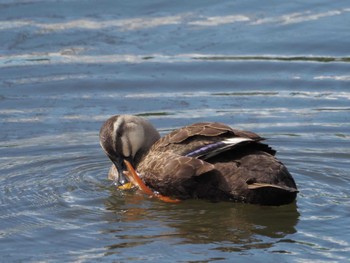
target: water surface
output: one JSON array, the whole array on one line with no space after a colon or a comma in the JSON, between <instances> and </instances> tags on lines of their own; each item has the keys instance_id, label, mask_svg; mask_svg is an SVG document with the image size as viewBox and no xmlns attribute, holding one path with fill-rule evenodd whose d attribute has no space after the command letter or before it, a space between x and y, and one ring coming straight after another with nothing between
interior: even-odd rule
<instances>
[{"instance_id":1,"label":"water surface","mask_svg":"<svg viewBox=\"0 0 350 263\"><path fill-rule=\"evenodd\" d=\"M165 1L126 2L122 1L19 1L5 0L0 3L0 239L1 259L7 262L123 262L128 261L193 262L238 261L262 262L346 261L350 255L350 231L349 227L350 203L350 162L350 85L349 41L350 6L342 1L309 1L305 3L272 1L262 4L258 1L231 2L192 1L186 5ZM117 191L106 178L110 164L97 142L100 125L111 115L125 113L145 116L163 133L196 121L221 121L238 128L251 130L269 139L268 143L278 151L277 157L285 163L296 180L300 193L295 204L278 207L267 207L224 202L214 203L197 200L186 201L179 204L168 204L134 193Z\"/></svg>"}]
</instances>

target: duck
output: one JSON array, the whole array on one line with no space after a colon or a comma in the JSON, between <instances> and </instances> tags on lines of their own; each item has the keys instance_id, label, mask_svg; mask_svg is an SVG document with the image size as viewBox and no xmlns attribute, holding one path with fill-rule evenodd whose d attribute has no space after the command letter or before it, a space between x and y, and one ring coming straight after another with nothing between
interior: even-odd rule
<instances>
[{"instance_id":1,"label":"duck","mask_svg":"<svg viewBox=\"0 0 350 263\"><path fill-rule=\"evenodd\" d=\"M261 205L271 205L276 206L290 204L296 200L298 190L294 179L284 164L276 158L276 151L265 143L265 139L254 132L236 129L219 122L199 122L174 130L162 137L153 125L145 118L133 115L114 115L105 121L100 130L99 138L102 149L113 163L109 172L109 179L113 180L120 189L134 180L128 175L133 171L139 183L157 195L174 198L174 200L203 199L214 201L228 201Z\"/></svg>"}]
</instances>

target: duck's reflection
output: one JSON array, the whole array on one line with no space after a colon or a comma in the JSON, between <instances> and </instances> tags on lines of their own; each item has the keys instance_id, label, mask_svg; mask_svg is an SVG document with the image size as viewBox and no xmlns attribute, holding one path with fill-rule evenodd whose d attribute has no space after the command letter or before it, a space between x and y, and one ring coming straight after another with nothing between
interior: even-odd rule
<instances>
[{"instance_id":1,"label":"duck's reflection","mask_svg":"<svg viewBox=\"0 0 350 263\"><path fill-rule=\"evenodd\" d=\"M106 208L116 216L108 218L116 227L105 232L117 235L117 243L110 246L112 250L141 245L155 240L161 237L169 239L174 238L177 244L204 244L213 243L218 244L217 249L225 251L230 249L234 251L270 247L288 235L296 232L296 226L298 222L299 214L295 203L289 205L277 207L271 207L225 202L213 203L200 200L192 200L184 201L179 204L168 204L155 199L151 199L141 194L133 192L114 193L106 201Z\"/></svg>"}]
</instances>

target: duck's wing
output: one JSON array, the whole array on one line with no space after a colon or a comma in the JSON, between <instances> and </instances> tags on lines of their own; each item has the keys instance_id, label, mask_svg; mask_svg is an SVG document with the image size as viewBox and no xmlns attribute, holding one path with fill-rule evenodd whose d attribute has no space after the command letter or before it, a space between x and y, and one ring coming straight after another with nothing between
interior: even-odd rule
<instances>
[{"instance_id":1,"label":"duck's wing","mask_svg":"<svg viewBox=\"0 0 350 263\"><path fill-rule=\"evenodd\" d=\"M187 152L185 156L190 157L206 160L219 154L223 152L233 148L244 143L254 142L254 140L247 138L238 137L234 137L232 138L224 139L219 141L215 141L206 145L199 145L196 147L190 148L188 154Z\"/></svg>"},{"instance_id":2,"label":"duck's wing","mask_svg":"<svg viewBox=\"0 0 350 263\"><path fill-rule=\"evenodd\" d=\"M238 137L247 138L258 141L265 139L254 133L249 131L245 131L234 129L224 124L216 122L202 122L200 123L196 123L179 129L172 132L168 135L164 137L163 142L165 144L174 144L181 143L190 138L195 136L214 137L220 137L225 135L231 135L231 137Z\"/></svg>"},{"instance_id":3,"label":"duck's wing","mask_svg":"<svg viewBox=\"0 0 350 263\"><path fill-rule=\"evenodd\" d=\"M206 160L225 151L230 150L238 146L242 146L244 144L255 144L260 149L274 155L275 151L265 144L259 143L265 139L252 132L234 129L221 123L213 122L204 122L200 123L196 123L176 130L165 136L155 143L152 150L161 151L170 151L179 155Z\"/></svg>"}]
</instances>

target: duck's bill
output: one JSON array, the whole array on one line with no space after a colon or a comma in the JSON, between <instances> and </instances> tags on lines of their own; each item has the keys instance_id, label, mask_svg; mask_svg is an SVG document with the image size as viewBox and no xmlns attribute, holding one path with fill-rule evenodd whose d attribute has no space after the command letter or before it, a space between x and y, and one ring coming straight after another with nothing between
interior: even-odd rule
<instances>
[{"instance_id":1,"label":"duck's bill","mask_svg":"<svg viewBox=\"0 0 350 263\"><path fill-rule=\"evenodd\" d=\"M134 185L146 194L151 196L152 197L156 197L161 200L165 202L176 203L180 202L180 200L169 198L171 197L164 196L160 194L154 193L150 188L145 185L131 164L126 160L124 160L124 162L126 166L128 171L124 173L128 180Z\"/></svg>"},{"instance_id":2,"label":"duck's bill","mask_svg":"<svg viewBox=\"0 0 350 263\"><path fill-rule=\"evenodd\" d=\"M111 167L108 174L108 178L113 181L114 181L114 184L119 188L117 189L126 190L133 188L134 186L127 177L124 173L124 170L126 170L126 167L122 167L124 163L117 161L111 166Z\"/></svg>"},{"instance_id":3,"label":"duck's bill","mask_svg":"<svg viewBox=\"0 0 350 263\"><path fill-rule=\"evenodd\" d=\"M126 179L124 175L122 177L120 181L120 174L117 169L117 167L113 164L112 164L109 170L108 175L108 179L114 182L118 189L123 190L128 190L134 188L134 185ZM123 180L123 184L122 182Z\"/></svg>"},{"instance_id":4,"label":"duck's bill","mask_svg":"<svg viewBox=\"0 0 350 263\"><path fill-rule=\"evenodd\" d=\"M127 182L129 183L126 183L122 185L118 186L118 189L123 190L129 190L135 187L134 186L131 182Z\"/></svg>"}]
</instances>

